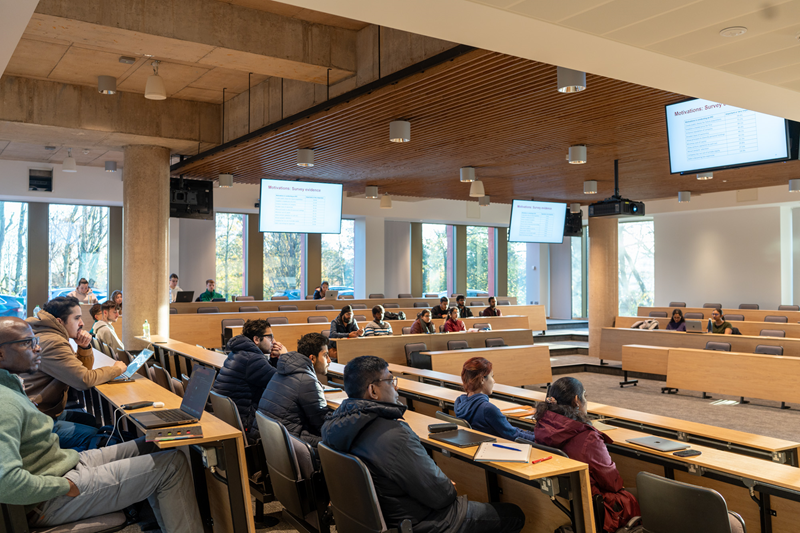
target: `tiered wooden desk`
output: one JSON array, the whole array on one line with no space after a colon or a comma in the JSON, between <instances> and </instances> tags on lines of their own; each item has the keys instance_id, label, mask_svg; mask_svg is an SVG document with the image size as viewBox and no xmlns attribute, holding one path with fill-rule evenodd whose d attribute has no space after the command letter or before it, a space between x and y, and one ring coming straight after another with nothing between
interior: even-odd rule
<instances>
[{"instance_id":1,"label":"tiered wooden desk","mask_svg":"<svg viewBox=\"0 0 800 533\"><path fill-rule=\"evenodd\" d=\"M744 316L745 321L759 322L763 322L766 316L783 316L787 317L789 323L797 324L800 319L800 311L767 310L763 309L758 310L746 309L723 308L723 314L738 314ZM651 311L666 312L669 318L674 308L666 307L639 307L637 313L638 316L648 317ZM702 313L705 319L711 318L711 312L714 310L710 308L688 308L679 308L684 314L688 313Z\"/></svg>"},{"instance_id":2,"label":"tiered wooden desk","mask_svg":"<svg viewBox=\"0 0 800 533\"><path fill-rule=\"evenodd\" d=\"M513 386L540 384L548 384L553 380L548 347L541 345L531 345L527 346L507 346L491 348L476 348L461 350L427 351L420 354L431 356L432 370L459 375L465 362L472 357L483 357L491 360L495 381L501 383Z\"/></svg>"},{"instance_id":3,"label":"tiered wooden desk","mask_svg":"<svg viewBox=\"0 0 800 533\"><path fill-rule=\"evenodd\" d=\"M800 324L794 323L784 323L741 321L729 321L732 326L738 328L741 334L745 336L760 336L761 331L766 329L784 331L786 338L800 338ZM615 322L615 328L629 328L635 323L642 320L656 320L659 324L659 330L666 330L671 318L649 317L639 317L617 316ZM702 320L704 329L707 325L707 319Z\"/></svg>"}]
</instances>

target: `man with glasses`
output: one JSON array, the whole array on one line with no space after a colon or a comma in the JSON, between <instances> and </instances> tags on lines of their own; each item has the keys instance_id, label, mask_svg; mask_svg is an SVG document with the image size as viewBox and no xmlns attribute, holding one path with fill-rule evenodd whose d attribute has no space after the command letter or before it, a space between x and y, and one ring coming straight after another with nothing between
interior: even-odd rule
<instances>
[{"instance_id":1,"label":"man with glasses","mask_svg":"<svg viewBox=\"0 0 800 533\"><path fill-rule=\"evenodd\" d=\"M24 505L29 527L46 528L118 511L148 497L162 532L194 533L203 529L199 516L190 469L184 454L176 450L158 452L156 445L140 439L109 447L81 452L62 448L53 432L53 419L40 412L27 398L20 375L35 375L45 360L31 326L17 317L0 317L0 453L0 503ZM170 502L161 508L159 502Z\"/></svg>"},{"instance_id":2,"label":"man with glasses","mask_svg":"<svg viewBox=\"0 0 800 533\"><path fill-rule=\"evenodd\" d=\"M268 359L277 359L281 355L287 353L287 349L279 342L275 341L270 325L266 319L246 320L241 334L230 339L226 347L227 357L217 376L212 391L228 397L234 400L244 427L248 429L248 438L250 438L250 427L254 420L258 404L267 385L277 372ZM257 438L257 431L253 439Z\"/></svg>"},{"instance_id":3,"label":"man with glasses","mask_svg":"<svg viewBox=\"0 0 800 533\"><path fill-rule=\"evenodd\" d=\"M524 525L525 517L521 509L514 504L469 502L465 496L458 496L454 485L428 454L414 431L401 419L407 408L398 402L397 379L390 372L386 361L376 356L360 356L348 362L344 370L344 387L348 396L326 422L322 429L323 443L338 451L356 456L363 460L370 472L378 497L382 513L388 528L399 528L402 521L409 518L415 533L518 533Z\"/></svg>"}]
</instances>

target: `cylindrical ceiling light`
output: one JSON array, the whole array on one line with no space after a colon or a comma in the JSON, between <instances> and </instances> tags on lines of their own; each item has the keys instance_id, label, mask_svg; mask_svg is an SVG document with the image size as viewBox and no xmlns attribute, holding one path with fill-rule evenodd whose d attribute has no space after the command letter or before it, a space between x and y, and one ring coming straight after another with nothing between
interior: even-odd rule
<instances>
[{"instance_id":1,"label":"cylindrical ceiling light","mask_svg":"<svg viewBox=\"0 0 800 533\"><path fill-rule=\"evenodd\" d=\"M793 180L789 180L789 192L800 192L800 179L791 179Z\"/></svg>"},{"instance_id":2,"label":"cylindrical ceiling light","mask_svg":"<svg viewBox=\"0 0 800 533\"><path fill-rule=\"evenodd\" d=\"M486 195L479 198L478 202L480 206L489 206L490 204L490 196Z\"/></svg>"},{"instance_id":3,"label":"cylindrical ceiling light","mask_svg":"<svg viewBox=\"0 0 800 533\"><path fill-rule=\"evenodd\" d=\"M585 164L587 161L587 149L585 145L574 145L569 147L569 151L567 157L567 159L570 164Z\"/></svg>"},{"instance_id":4,"label":"cylindrical ceiling light","mask_svg":"<svg viewBox=\"0 0 800 533\"><path fill-rule=\"evenodd\" d=\"M480 180L476 180L471 183L469 195L471 197L475 197L479 198L485 196L484 184Z\"/></svg>"},{"instance_id":5,"label":"cylindrical ceiling light","mask_svg":"<svg viewBox=\"0 0 800 533\"><path fill-rule=\"evenodd\" d=\"M116 172L117 170L117 162L115 161L105 161L105 172Z\"/></svg>"},{"instance_id":6,"label":"cylindrical ceiling light","mask_svg":"<svg viewBox=\"0 0 800 533\"><path fill-rule=\"evenodd\" d=\"M471 167L462 167L460 170L460 181L464 183L471 183L475 181L476 177L475 168Z\"/></svg>"},{"instance_id":7,"label":"cylindrical ceiling light","mask_svg":"<svg viewBox=\"0 0 800 533\"><path fill-rule=\"evenodd\" d=\"M597 181L594 180L584 181L584 194L596 194L597 192Z\"/></svg>"},{"instance_id":8,"label":"cylindrical ceiling light","mask_svg":"<svg viewBox=\"0 0 800 533\"><path fill-rule=\"evenodd\" d=\"M234 183L232 174L218 174L219 186L221 188L232 188Z\"/></svg>"},{"instance_id":9,"label":"cylindrical ceiling light","mask_svg":"<svg viewBox=\"0 0 800 533\"><path fill-rule=\"evenodd\" d=\"M379 198L378 187L376 186L366 186L365 191L365 197L369 199L375 199Z\"/></svg>"},{"instance_id":10,"label":"cylindrical ceiling light","mask_svg":"<svg viewBox=\"0 0 800 533\"><path fill-rule=\"evenodd\" d=\"M98 76L98 91L103 94L107 94L111 95L116 93L116 78L112 76L100 75L102 76Z\"/></svg>"},{"instance_id":11,"label":"cylindrical ceiling light","mask_svg":"<svg viewBox=\"0 0 800 533\"><path fill-rule=\"evenodd\" d=\"M679 191L678 194L678 202L681 203L685 203L690 202L691 198L691 192L689 191Z\"/></svg>"},{"instance_id":12,"label":"cylindrical ceiling light","mask_svg":"<svg viewBox=\"0 0 800 533\"><path fill-rule=\"evenodd\" d=\"M570 213L575 214L577 214L581 212L581 204L579 203L574 203L570 204Z\"/></svg>"},{"instance_id":13,"label":"cylindrical ceiling light","mask_svg":"<svg viewBox=\"0 0 800 533\"><path fill-rule=\"evenodd\" d=\"M304 167L314 167L314 149L297 149L297 166Z\"/></svg>"},{"instance_id":14,"label":"cylindrical ceiling light","mask_svg":"<svg viewBox=\"0 0 800 533\"><path fill-rule=\"evenodd\" d=\"M573 93L583 91L586 87L586 76L585 72L570 69L562 67L557 67L557 73L558 91L562 93Z\"/></svg>"},{"instance_id":15,"label":"cylindrical ceiling light","mask_svg":"<svg viewBox=\"0 0 800 533\"><path fill-rule=\"evenodd\" d=\"M698 180L709 180L713 179L713 172L706 172L702 173L698 173L696 177L697 177Z\"/></svg>"},{"instance_id":16,"label":"cylindrical ceiling light","mask_svg":"<svg viewBox=\"0 0 800 533\"><path fill-rule=\"evenodd\" d=\"M408 142L410 141L410 121L397 120L390 123L390 141L399 143Z\"/></svg>"},{"instance_id":17,"label":"cylindrical ceiling light","mask_svg":"<svg viewBox=\"0 0 800 533\"><path fill-rule=\"evenodd\" d=\"M381 197L380 204L380 208L383 209L391 209L392 207L392 202L391 198L388 193L386 193Z\"/></svg>"},{"instance_id":18,"label":"cylindrical ceiling light","mask_svg":"<svg viewBox=\"0 0 800 533\"><path fill-rule=\"evenodd\" d=\"M156 60L152 62L154 74L148 77L145 90L145 98L152 100L164 100L167 98L166 91L163 79L158 74L158 66L160 61Z\"/></svg>"},{"instance_id":19,"label":"cylindrical ceiling light","mask_svg":"<svg viewBox=\"0 0 800 533\"><path fill-rule=\"evenodd\" d=\"M62 172L77 172L76 164L76 160L72 156L71 152L71 148L68 148L68 157L63 161L62 166Z\"/></svg>"}]
</instances>

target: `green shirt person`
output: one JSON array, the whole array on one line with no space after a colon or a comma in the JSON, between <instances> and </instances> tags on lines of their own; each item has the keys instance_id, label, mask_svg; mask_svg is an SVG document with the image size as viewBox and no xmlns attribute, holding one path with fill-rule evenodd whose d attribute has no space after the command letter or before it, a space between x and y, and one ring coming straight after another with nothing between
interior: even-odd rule
<instances>
[{"instance_id":1,"label":"green shirt person","mask_svg":"<svg viewBox=\"0 0 800 533\"><path fill-rule=\"evenodd\" d=\"M197 301L204 302L209 302L215 299L224 299L224 296L222 294L215 292L215 280L209 278L206 282L206 286L207 290L200 295L197 299Z\"/></svg>"},{"instance_id":2,"label":"green shirt person","mask_svg":"<svg viewBox=\"0 0 800 533\"><path fill-rule=\"evenodd\" d=\"M732 333L732 325L728 322L724 320L724 316L722 312L721 308L715 308L712 312L711 319L712 317L712 329L711 333L716 334L728 334L728 335Z\"/></svg>"}]
</instances>

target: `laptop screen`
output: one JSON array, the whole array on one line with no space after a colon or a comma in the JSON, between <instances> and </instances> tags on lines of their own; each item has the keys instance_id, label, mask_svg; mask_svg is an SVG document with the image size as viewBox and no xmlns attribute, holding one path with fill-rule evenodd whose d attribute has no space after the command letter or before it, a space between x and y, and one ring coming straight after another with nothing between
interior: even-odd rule
<instances>
[{"instance_id":1,"label":"laptop screen","mask_svg":"<svg viewBox=\"0 0 800 533\"><path fill-rule=\"evenodd\" d=\"M126 370L122 375L124 378L128 379L132 378L133 374L138 371L141 366L152 356L154 355L154 351L147 349L141 351L139 355L129 364Z\"/></svg>"},{"instance_id":2,"label":"laptop screen","mask_svg":"<svg viewBox=\"0 0 800 533\"><path fill-rule=\"evenodd\" d=\"M198 365L194 365L191 378L188 384L180 409L184 412L199 420L204 410L209 394L214 382L216 373L214 369Z\"/></svg>"}]
</instances>

